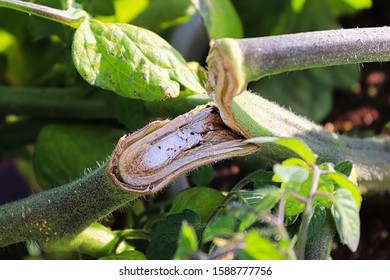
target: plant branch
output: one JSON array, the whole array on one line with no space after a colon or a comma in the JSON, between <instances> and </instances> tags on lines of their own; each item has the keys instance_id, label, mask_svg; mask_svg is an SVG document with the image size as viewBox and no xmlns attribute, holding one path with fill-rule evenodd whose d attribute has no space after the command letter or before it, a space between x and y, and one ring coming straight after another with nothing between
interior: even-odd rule
<instances>
[{"instance_id":1,"label":"plant branch","mask_svg":"<svg viewBox=\"0 0 390 280\"><path fill-rule=\"evenodd\" d=\"M327 161L337 163L344 160L352 160L356 166L359 181L369 181L375 184L379 180L383 186L390 180L390 141L376 138L360 139L344 137L327 131L322 127L275 104L245 90L248 82L270 75L284 72L325 66L390 60L390 28L386 27L322 31L247 39L223 39L217 40L207 59L209 72L207 90L219 108L224 123L235 131L248 138L265 136L294 137L303 140L313 151L319 155L320 161ZM288 153L272 145L262 145L260 151L266 158L270 158L276 161L286 158Z\"/></svg>"},{"instance_id":2,"label":"plant branch","mask_svg":"<svg viewBox=\"0 0 390 280\"><path fill-rule=\"evenodd\" d=\"M16 0L0 0L0 7L3 7L12 9L26 13L35 15L44 18L48 19L76 28L83 22L86 17L88 17L86 12L69 7L66 11L40 5L33 3Z\"/></svg>"},{"instance_id":3,"label":"plant branch","mask_svg":"<svg viewBox=\"0 0 390 280\"><path fill-rule=\"evenodd\" d=\"M313 171L313 176L310 189L309 194L307 198L304 211L302 215L302 219L298 235L297 248L297 257L302 260L305 259L305 248L307 240L308 234L308 230L310 222L312 215L312 204L318 185L320 179L321 171L316 165L312 165Z\"/></svg>"},{"instance_id":4,"label":"plant branch","mask_svg":"<svg viewBox=\"0 0 390 280\"><path fill-rule=\"evenodd\" d=\"M358 181L372 187L378 186L388 187L390 180L390 141L388 140L374 137L361 139L339 135L328 131L303 117L299 116L288 110L255 94L245 91L233 99L231 107L234 114L236 123L242 127L250 137L272 136L283 137L293 137L304 141L319 157L319 162L330 162L337 163L348 160L353 161L357 174ZM263 157L276 161L280 161L292 155L287 150L272 144L262 145L259 151Z\"/></svg>"},{"instance_id":5,"label":"plant branch","mask_svg":"<svg viewBox=\"0 0 390 280\"><path fill-rule=\"evenodd\" d=\"M0 247L19 242L31 240L38 242L42 247L50 247L50 243L57 243L63 240L69 241L75 237L84 229L92 223L101 219L116 209L124 205L137 198L138 195L126 192L114 185L108 177L106 173L107 163L94 171L83 177L68 184L43 192L34 195L27 198L0 206Z\"/></svg>"}]
</instances>

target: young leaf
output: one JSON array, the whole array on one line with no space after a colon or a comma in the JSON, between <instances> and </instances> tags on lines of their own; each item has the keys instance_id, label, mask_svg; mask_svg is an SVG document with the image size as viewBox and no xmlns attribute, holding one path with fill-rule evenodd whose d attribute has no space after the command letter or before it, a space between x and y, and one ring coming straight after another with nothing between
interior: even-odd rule
<instances>
[{"instance_id":1,"label":"young leaf","mask_svg":"<svg viewBox=\"0 0 390 280\"><path fill-rule=\"evenodd\" d=\"M215 0L211 1L203 0L192 0L193 3L198 10L203 20L205 26L210 38L214 40L227 37L232 38L241 38L243 34L243 29L241 21L233 6L229 0Z\"/></svg>"},{"instance_id":2,"label":"young leaf","mask_svg":"<svg viewBox=\"0 0 390 280\"><path fill-rule=\"evenodd\" d=\"M340 173L327 173L325 176L329 178L335 182L338 186L347 190L350 192L358 208L359 209L361 205L362 199L360 191L358 187L350 180L344 175Z\"/></svg>"},{"instance_id":3,"label":"young leaf","mask_svg":"<svg viewBox=\"0 0 390 280\"><path fill-rule=\"evenodd\" d=\"M282 195L282 190L278 187L270 185L265 187L257 188L252 191L240 191L239 193L242 199L244 200L246 204L254 208L259 211L264 211L264 212L268 211L273 208L280 199Z\"/></svg>"},{"instance_id":4,"label":"young leaf","mask_svg":"<svg viewBox=\"0 0 390 280\"><path fill-rule=\"evenodd\" d=\"M294 198L290 197L288 197L287 201L286 199L285 214L287 216L295 216L303 212L305 207L304 203ZM295 184L293 185L294 189L290 188L293 191L305 198L308 196L310 190L311 184L311 178L308 179L301 184Z\"/></svg>"},{"instance_id":5,"label":"young leaf","mask_svg":"<svg viewBox=\"0 0 390 280\"><path fill-rule=\"evenodd\" d=\"M185 221L183 221L182 224L181 230L178 242L178 246L173 259L178 260L186 259L196 252L198 248L198 243L197 236L193 228Z\"/></svg>"},{"instance_id":6,"label":"young leaf","mask_svg":"<svg viewBox=\"0 0 390 280\"><path fill-rule=\"evenodd\" d=\"M179 213L186 209L191 210L198 214L202 222L206 221L216 208L221 204L225 197L222 193L212 188L202 187L194 187L185 190L181 192L176 196L174 200L171 208L169 214Z\"/></svg>"},{"instance_id":7,"label":"young leaf","mask_svg":"<svg viewBox=\"0 0 390 280\"><path fill-rule=\"evenodd\" d=\"M346 176L350 176L351 173L353 168L353 162L349 160L347 161L345 161L338 164L334 167L334 170L338 171L340 173L344 174Z\"/></svg>"},{"instance_id":8,"label":"young leaf","mask_svg":"<svg viewBox=\"0 0 390 280\"><path fill-rule=\"evenodd\" d=\"M272 242L265 238L261 236L258 232L254 231L250 231L246 237L245 243L245 247L242 251L246 254L240 254L241 259L267 260L281 260L285 258L281 252Z\"/></svg>"},{"instance_id":9,"label":"young leaf","mask_svg":"<svg viewBox=\"0 0 390 280\"><path fill-rule=\"evenodd\" d=\"M218 217L213 221L204 229L202 239L202 243L206 243L210 241L215 237L230 237L233 232L234 232L236 224L236 219L232 216L221 216L219 217Z\"/></svg>"},{"instance_id":10,"label":"young leaf","mask_svg":"<svg viewBox=\"0 0 390 280\"><path fill-rule=\"evenodd\" d=\"M298 139L294 138L290 138L268 137L257 137L255 138L251 138L247 140L245 140L249 143L257 144L272 143L277 144L289 149L294 152L298 155L304 160L308 163L315 163L316 161L317 155L315 155L307 145L302 141Z\"/></svg>"},{"instance_id":11,"label":"young leaf","mask_svg":"<svg viewBox=\"0 0 390 280\"><path fill-rule=\"evenodd\" d=\"M274 180L284 182L282 183L288 184L292 183L293 184L300 184L307 180L309 176L309 171L305 168L298 166L284 166L280 164L275 164L273 168L275 175Z\"/></svg>"},{"instance_id":12,"label":"young leaf","mask_svg":"<svg viewBox=\"0 0 390 280\"><path fill-rule=\"evenodd\" d=\"M309 239L315 235L316 235L319 230L321 230L325 222L326 218L326 208L320 204L318 203L314 205L313 210L312 216L310 220L310 223L308 229L308 233L307 238Z\"/></svg>"},{"instance_id":13,"label":"young leaf","mask_svg":"<svg viewBox=\"0 0 390 280\"><path fill-rule=\"evenodd\" d=\"M338 234L342 243L347 245L352 252L356 251L359 243L360 237L360 225L359 210L354 199L349 191L341 188L336 190L334 196L335 200L331 210L335 223Z\"/></svg>"},{"instance_id":14,"label":"young leaf","mask_svg":"<svg viewBox=\"0 0 390 280\"><path fill-rule=\"evenodd\" d=\"M125 97L150 101L178 97L181 85L196 93L206 92L194 74L188 67L183 57L170 45L163 39L153 32L127 24L103 23L96 20L85 20L76 31L74 36L72 56L76 68L82 77L90 84L101 88L110 90Z\"/></svg>"},{"instance_id":15,"label":"young leaf","mask_svg":"<svg viewBox=\"0 0 390 280\"><path fill-rule=\"evenodd\" d=\"M179 238L179 234L181 229L182 223L185 219L191 226L195 227L200 224L200 219L198 215L194 212L190 210L185 210L181 213L168 215L157 227L153 235L148 247L146 251L146 255L148 259L160 260L167 259L171 259L174 255L176 251L177 247L177 243Z\"/></svg>"},{"instance_id":16,"label":"young leaf","mask_svg":"<svg viewBox=\"0 0 390 280\"><path fill-rule=\"evenodd\" d=\"M340 173L341 173L348 177L349 180L356 184L357 184L357 173L355 169L352 161L345 161L338 164L334 167L334 170L339 172Z\"/></svg>"}]
</instances>

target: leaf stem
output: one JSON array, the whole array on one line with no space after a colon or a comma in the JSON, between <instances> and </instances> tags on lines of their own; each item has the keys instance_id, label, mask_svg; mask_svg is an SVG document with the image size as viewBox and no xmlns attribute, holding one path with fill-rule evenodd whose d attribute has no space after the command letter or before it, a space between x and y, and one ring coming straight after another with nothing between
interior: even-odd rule
<instances>
[{"instance_id":1,"label":"leaf stem","mask_svg":"<svg viewBox=\"0 0 390 280\"><path fill-rule=\"evenodd\" d=\"M298 235L297 248L297 258L302 260L305 259L305 250L308 234L308 230L310 222L312 215L312 203L317 190L318 184L320 179L321 171L318 167L319 166L312 164L313 172L313 176L310 189L309 194L306 201L305 208L303 213L299 231Z\"/></svg>"},{"instance_id":2,"label":"leaf stem","mask_svg":"<svg viewBox=\"0 0 390 280\"><path fill-rule=\"evenodd\" d=\"M86 12L69 7L66 11L40 5L33 3L16 0L0 0L0 7L3 7L12 9L26 13L35 15L44 18L48 19L76 28L83 22L86 17L88 17Z\"/></svg>"},{"instance_id":3,"label":"leaf stem","mask_svg":"<svg viewBox=\"0 0 390 280\"><path fill-rule=\"evenodd\" d=\"M291 243L290 241L290 237L284 225L284 220L285 219L281 220L281 216L279 212L277 217L270 213L266 213L262 215L264 218L268 218L273 225L275 226L278 231L280 235L282 240L284 240L289 243ZM292 260L296 260L297 258L296 254L290 244L288 244L288 249L287 247L286 253L289 259ZM284 207L283 209L279 209L279 211L283 210L283 214L282 215L284 219Z\"/></svg>"}]
</instances>

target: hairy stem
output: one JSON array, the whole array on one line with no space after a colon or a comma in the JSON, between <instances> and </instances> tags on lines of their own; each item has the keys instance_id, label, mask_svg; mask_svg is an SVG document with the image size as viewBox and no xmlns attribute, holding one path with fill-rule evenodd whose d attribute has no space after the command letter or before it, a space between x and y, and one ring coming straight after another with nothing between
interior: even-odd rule
<instances>
[{"instance_id":1,"label":"hairy stem","mask_svg":"<svg viewBox=\"0 0 390 280\"><path fill-rule=\"evenodd\" d=\"M305 248L305 260L325 260L330 258L332 248L333 240L335 236L336 232L333 219L330 211L327 211L326 219L323 227L319 230L317 234L307 240Z\"/></svg>"},{"instance_id":2,"label":"hairy stem","mask_svg":"<svg viewBox=\"0 0 390 280\"><path fill-rule=\"evenodd\" d=\"M250 92L245 92L235 97L232 102L231 107L238 124L245 129L246 133L251 137L271 136L286 137L294 137L302 140L318 155L320 161L338 163L347 160L352 160L356 169L358 180L372 185L377 184L385 187L390 180L390 141L378 138L366 138L362 139L343 136L330 132L312 122L285 109L276 104ZM270 144L260 147L260 152L263 156L276 160L282 160L288 156L288 153L275 145Z\"/></svg>"},{"instance_id":3,"label":"hairy stem","mask_svg":"<svg viewBox=\"0 0 390 280\"><path fill-rule=\"evenodd\" d=\"M309 194L306 201L305 208L303 213L299 231L298 235L297 248L297 258L301 260L305 259L305 250L308 234L308 230L313 211L312 204L318 185L320 178L321 172L317 165L313 165L313 176L310 189Z\"/></svg>"},{"instance_id":4,"label":"hairy stem","mask_svg":"<svg viewBox=\"0 0 390 280\"><path fill-rule=\"evenodd\" d=\"M137 194L126 192L114 185L106 173L107 163L94 171L83 177L68 184L32 196L18 201L0 206L0 247L19 242L31 240L35 241L44 247L49 246L51 242L57 243L60 240L70 240L92 223L100 219L109 214L114 210L124 205L137 198Z\"/></svg>"},{"instance_id":5,"label":"hairy stem","mask_svg":"<svg viewBox=\"0 0 390 280\"><path fill-rule=\"evenodd\" d=\"M0 0L0 7L3 7L12 9L26 13L35 15L44 18L48 19L76 28L82 23L87 16L85 12L76 10L72 8L70 8L66 11L40 5L34 3L16 0Z\"/></svg>"},{"instance_id":6,"label":"hairy stem","mask_svg":"<svg viewBox=\"0 0 390 280\"><path fill-rule=\"evenodd\" d=\"M228 126L248 138L263 136L294 137L301 139L319 156L321 161L328 161L337 163L343 160L352 160L357 167L358 179L368 181L390 181L390 142L378 138L360 139L344 137L327 131L323 128L279 106L245 90L248 82L267 76L283 72L318 67L356 63L390 60L390 27L377 28L353 29L310 32L306 33L237 40L233 39L223 39L217 40L208 57L209 77L207 88L210 95L218 105L224 122ZM277 159L286 154L272 145L264 145L261 151L269 157Z\"/></svg>"}]
</instances>

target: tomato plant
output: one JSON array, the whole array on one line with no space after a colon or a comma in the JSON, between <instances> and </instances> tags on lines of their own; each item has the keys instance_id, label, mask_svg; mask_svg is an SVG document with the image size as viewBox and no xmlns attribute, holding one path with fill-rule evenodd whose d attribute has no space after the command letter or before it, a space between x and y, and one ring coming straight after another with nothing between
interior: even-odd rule
<instances>
[{"instance_id":1,"label":"tomato plant","mask_svg":"<svg viewBox=\"0 0 390 280\"><path fill-rule=\"evenodd\" d=\"M55 258L150 259L328 259L335 236L353 252L358 248L360 236L359 210L363 201L357 182L374 182L386 188L389 177L389 142L378 137L363 139L338 135L309 120L319 121L329 112L331 90L335 87L350 87L358 78L357 67L322 67L390 60L388 27L295 33L320 28L337 27L337 18L343 14L370 7L372 1L275 1L271 3L244 2L224 0L112 1L41 1L37 4L13 0L0 0L0 13L0 54L5 66L1 68L0 105L1 126L0 157L5 162L10 161L21 170L34 194L18 200L6 196L0 210L0 247L10 248L20 242L18 257ZM201 18L210 46L207 57L198 57L198 62L189 62L182 56L202 47L189 44L191 39L179 33L181 28L199 28ZM235 159L241 171L241 180L226 187L215 183L216 174L213 162L244 156L245 162ZM298 103L293 112L277 104L290 105L292 98L289 88L294 82L300 95L293 100ZM179 35L181 54L167 40ZM267 10L271 12L259 20L252 10ZM311 11L322 8L323 18L314 20ZM272 75L304 69L278 78L261 79ZM22 16L21 11L44 18ZM20 18L17 24L10 24L12 17ZM239 39L254 35L262 37Z\"/></svg>"}]
</instances>

